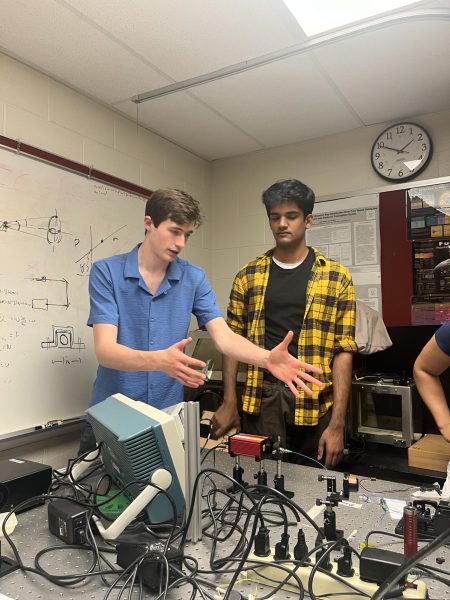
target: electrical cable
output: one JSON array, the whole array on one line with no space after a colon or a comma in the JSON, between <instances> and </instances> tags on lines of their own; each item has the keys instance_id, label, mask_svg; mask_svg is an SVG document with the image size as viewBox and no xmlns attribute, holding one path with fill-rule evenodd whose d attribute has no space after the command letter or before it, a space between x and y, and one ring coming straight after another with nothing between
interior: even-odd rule
<instances>
[{"instance_id":1,"label":"electrical cable","mask_svg":"<svg viewBox=\"0 0 450 600\"><path fill-rule=\"evenodd\" d=\"M201 462L201 464L203 464L207 457L212 453L214 453L214 457L215 455L216 450L222 449L226 449L227 446L224 444L220 443L218 445L208 449L206 453L203 456Z\"/></svg>"},{"instance_id":2,"label":"electrical cable","mask_svg":"<svg viewBox=\"0 0 450 600\"><path fill-rule=\"evenodd\" d=\"M364 543L366 547L368 546L368 542L370 537L373 535L382 535L394 538L403 540L404 539L403 535L394 533L392 532L388 532L380 530L370 530L366 535Z\"/></svg>"},{"instance_id":3,"label":"electrical cable","mask_svg":"<svg viewBox=\"0 0 450 600\"><path fill-rule=\"evenodd\" d=\"M190 575L186 574L168 561L166 554L171 543L179 537L179 549L184 550L186 530L192 516L192 505L184 529L178 526L174 501L166 490L154 485L171 503L173 515L171 524L156 528L156 534L144 523L133 523L126 529L131 533L143 528L165 541L163 553L151 552L159 555L159 563L164 562L165 580L157 598L166 598L169 591L175 587L188 584L192 587L191 599L199 595L205 600L215 598L203 587L215 585L201 581L200 573L233 573L232 579L222 600L229 600L231 591L243 569L254 570L268 565L268 561L255 561L248 557L254 542L258 523L279 527L287 534L290 526L299 523L302 516L322 535L320 528L301 507L277 490L264 486L257 485L246 488L224 473L212 468L202 470L197 476L194 486L194 495L203 475L204 483L209 480L212 487L202 497L208 506L201 513L209 522L202 529L204 535L212 540L211 571L200 570L197 561L191 557L183 557L182 563ZM101 552L114 552L112 548L98 548L88 520L86 527L86 546L52 546L39 551L35 558L35 568L25 566L21 560L17 548L6 533L5 525L14 511L10 511L2 525L2 530L15 555L19 568L45 577L54 584L68 587L78 585L87 578L100 575L109 589L105 599L109 598L114 590L118 589L117 600L121 600L128 589L128 599L136 591L137 579L140 587L139 598L142 598L142 580L139 576L139 569L148 555L147 550L123 571L118 570L103 556ZM54 575L45 571L40 562L45 554L62 549L85 548L94 554L86 572L78 574ZM312 593L314 578L319 571L345 584L361 597L368 595L337 575L321 569L321 564L343 540L319 545L309 553L317 552L317 548L328 547L312 568L308 581L308 590L312 600L322 598ZM56 485L69 485L77 499L55 494L46 494L23 501L15 510L39 498L44 501L58 499L72 500L94 512L113 499L92 503L85 498L79 499L81 492L80 486L58 480L61 473L57 472ZM295 580L299 590L299 597L303 598L305 591L296 571L301 562L290 561L294 566L290 568L283 561L269 564L282 570L287 574L268 595L258 599L264 600L269 598L283 587L291 578ZM422 573L439 581L444 585L450 586L450 580L436 574L446 575L450 573L420 563L417 567ZM238 537L236 544L229 556L216 558L217 543L229 540L235 533ZM239 494L233 494L217 488L213 475L217 475L236 484ZM103 475L94 486L87 486L81 491L91 499L96 499L101 485L105 480ZM434 549L442 535L434 540L435 544L430 550L431 544L420 550L412 564ZM383 531L373 530L366 535L366 546L371 535L378 534L403 539L403 536ZM124 487L113 498L123 493L131 484L152 485L145 481L137 480ZM250 494L254 489L260 492L259 502ZM106 579L106 575L115 575L115 580L111 586ZM173 581L169 581L169 572L178 575ZM403 575L398 575L397 580L388 583L393 587ZM227 565L237 563L234 569L226 569ZM373 595L373 600L379 600L386 597ZM295 518L288 518L288 507ZM325 595L339 597L340 592ZM358 556L358 552L349 546L352 552ZM247 498L251 504L249 508L246 502ZM270 504L277 509L269 509ZM445 532L449 538L450 532Z\"/></svg>"},{"instance_id":4,"label":"electrical cable","mask_svg":"<svg viewBox=\"0 0 450 600\"><path fill-rule=\"evenodd\" d=\"M369 595L359 589L344 578L332 572L319 568L320 572L345 585L350 589L354 590L357 595L366 597ZM289 562L294 563L296 569L301 566L304 566L312 568L312 564L308 562L308 558L327 545L335 542L326 542L316 546L309 551L301 561L289 561ZM275 590L281 589L288 581L290 577L287 577L276 585ZM262 561L256 561L252 559L245 564L251 564L255 563L261 566L267 566L269 563ZM274 581L262 573L258 571L258 577ZM251 567L246 566L246 570L256 570L256 567ZM270 566L273 567L281 563L270 563ZM270 598L275 591L273 589L267 598ZM359 557L358 553L352 548L351 548L354 553ZM281 561L283 563L288 561Z\"/></svg>"},{"instance_id":5,"label":"electrical cable","mask_svg":"<svg viewBox=\"0 0 450 600\"><path fill-rule=\"evenodd\" d=\"M448 528L427 545L422 548L413 556L409 558L386 579L372 597L372 600L382 600L393 588L408 572L411 567L415 565L418 561L427 556L437 548L444 544L450 537L450 528Z\"/></svg>"},{"instance_id":6,"label":"electrical cable","mask_svg":"<svg viewBox=\"0 0 450 600\"><path fill-rule=\"evenodd\" d=\"M259 568L269 566L284 571L286 574L286 578L278 582L276 586L272 589L267 597L260 598L260 600L264 600L264 598L270 598L286 584L290 578L294 579L299 589L299 600L303 600L304 591L304 587L300 578L295 571L285 566L284 561L279 561L271 563L253 558L245 560L246 570L255 571ZM273 580L258 571L258 577L269 580L269 581L273 582ZM231 569L226 571L222 571L221 573L235 573L236 569ZM208 572L202 570L201 573L209 573L214 574L214 571ZM241 571L238 568L238 577ZM233 559L237 561L241 559Z\"/></svg>"},{"instance_id":7,"label":"electrical cable","mask_svg":"<svg viewBox=\"0 0 450 600\"><path fill-rule=\"evenodd\" d=\"M438 573L450 576L450 572L439 568L434 566L427 565L420 563L419 562L416 566L419 568L426 568L431 571L435 571Z\"/></svg>"},{"instance_id":8,"label":"electrical cable","mask_svg":"<svg viewBox=\"0 0 450 600\"><path fill-rule=\"evenodd\" d=\"M280 497L276 498L272 498L270 493L268 493L264 496L266 503L275 503L279 505L281 510L283 510L285 515L285 527L284 532L287 533L287 518L283 504L290 507L297 519L297 524L300 520L299 515L291 505L291 502L284 495L277 491ZM239 555L242 549L242 545L245 538L242 536L238 544L229 557L214 560L214 552L211 553L211 558L210 563L212 567L219 569L228 562L229 559ZM255 510L254 506L247 516L245 525L243 527L244 531L246 531L248 526L249 520ZM256 509L260 515L263 512L259 503ZM250 546L253 542L253 538L246 542Z\"/></svg>"},{"instance_id":9,"label":"electrical cable","mask_svg":"<svg viewBox=\"0 0 450 600\"><path fill-rule=\"evenodd\" d=\"M48 573L40 566L39 562L40 556L51 550L45 549L41 550L35 557L35 568L26 566L21 559L17 548L6 531L6 523L13 513L15 511L26 508L27 505L37 500L49 500L60 499L65 500L70 499L65 496L43 494L28 499L13 508L4 519L2 526L2 531L5 538L12 550L19 567L21 570L38 574L44 577L57 585L66 586L73 585L82 581L91 575L106 574L106 571L102 570L97 572L94 569L97 563L97 557L90 567L88 571L78 576L74 575L64 576L55 576ZM154 484L138 480L127 485L132 485L136 483L140 483L154 487L165 494L171 504L174 515L173 524L171 534L176 526L176 508L173 500L166 490ZM75 502L82 506L86 506L92 508L89 504L70 498ZM165 545L165 551L167 551L172 536L169 536ZM68 545L52 547L51 549L64 549L69 547ZM93 551L95 557L95 549L90 545L86 547ZM79 545L72 545L71 547L79 548ZM111 501L108 498L105 503ZM104 503L99 503L98 506L102 505ZM124 492L120 491L119 494Z\"/></svg>"},{"instance_id":10,"label":"electrical cable","mask_svg":"<svg viewBox=\"0 0 450 600\"><path fill-rule=\"evenodd\" d=\"M434 579L447 586L448 587L450 587L450 580L445 578L438 575L426 566L421 566L419 570L418 568L418 573L419 577L422 577L424 572L428 575L425 577Z\"/></svg>"},{"instance_id":11,"label":"electrical cable","mask_svg":"<svg viewBox=\"0 0 450 600\"><path fill-rule=\"evenodd\" d=\"M210 468L208 469L202 469L197 475L194 484L192 494L192 496L195 500L196 496L196 493L200 478L204 475L210 473L214 473L223 478L224 478L234 485L236 485L241 492L246 495L249 500L255 505L256 503L255 501L247 491L247 490L244 486L237 482L230 476L216 469ZM179 548L184 548L185 543L187 534L194 509L195 501L191 503L191 504L188 516L186 522L185 530L182 537Z\"/></svg>"},{"instance_id":12,"label":"electrical cable","mask_svg":"<svg viewBox=\"0 0 450 600\"><path fill-rule=\"evenodd\" d=\"M308 513L297 504L293 499L289 499L283 494L276 489L267 487L267 486L258 485L256 486L249 486L246 490L258 489L266 492L283 499L288 506L292 507L300 513L318 533L322 536L322 532L320 528L314 520L310 517Z\"/></svg>"},{"instance_id":13,"label":"electrical cable","mask_svg":"<svg viewBox=\"0 0 450 600\"><path fill-rule=\"evenodd\" d=\"M308 578L308 582L307 586L309 597L310 595L311 600L317 600L313 592L312 587L315 574L319 568L321 563L331 554L332 550L336 549L341 542L341 540L337 540L332 542L326 542L320 545L322 548L326 548L325 552L320 556L319 560L316 561Z\"/></svg>"},{"instance_id":14,"label":"electrical cable","mask_svg":"<svg viewBox=\"0 0 450 600\"><path fill-rule=\"evenodd\" d=\"M316 459L313 458L305 454L299 453L299 452L283 448L283 452L289 454L294 454L308 460L320 466L320 468L324 469L325 471L329 471L328 470L325 465Z\"/></svg>"},{"instance_id":15,"label":"electrical cable","mask_svg":"<svg viewBox=\"0 0 450 600\"><path fill-rule=\"evenodd\" d=\"M365 487L364 482L369 481L377 481L376 478L363 478L359 480L359 486L365 491L369 493L376 494L400 493L404 492L408 492L412 490L417 490L421 488L418 486L409 486L405 488L397 488L385 490L378 491L374 491L369 489Z\"/></svg>"},{"instance_id":16,"label":"electrical cable","mask_svg":"<svg viewBox=\"0 0 450 600\"><path fill-rule=\"evenodd\" d=\"M231 509L231 502L236 502L236 497L225 491L222 490L218 491L212 489L205 499L212 519L212 526L219 519L223 524L222 515ZM238 527L237 523L239 522L243 509L243 497L242 494L239 498L238 505L236 513L235 522L228 524L232 527L226 536L216 540L218 542L223 542L230 538L233 533ZM220 492L223 495L228 497L229 501L220 510L218 516L214 515L211 504L211 495L215 495ZM202 533L208 537L213 537L208 532L209 525L208 525L202 529Z\"/></svg>"},{"instance_id":17,"label":"electrical cable","mask_svg":"<svg viewBox=\"0 0 450 600\"><path fill-rule=\"evenodd\" d=\"M244 551L242 557L236 570L232 577L226 592L222 600L229 600L229 596L234 585L247 559L251 549L251 545L252 545L256 535L256 530L258 522L257 518L254 519L250 538L247 547ZM280 496L279 500L284 501L287 506L296 505L292 501L288 499L282 494L276 490L272 490L271 488L265 488L271 492L263 496L262 497L257 506L252 507L251 511L256 511L255 517L259 515L262 507L267 500L272 500L271 495ZM267 486L256 486L263 489ZM300 582L301 580L297 577Z\"/></svg>"}]
</instances>

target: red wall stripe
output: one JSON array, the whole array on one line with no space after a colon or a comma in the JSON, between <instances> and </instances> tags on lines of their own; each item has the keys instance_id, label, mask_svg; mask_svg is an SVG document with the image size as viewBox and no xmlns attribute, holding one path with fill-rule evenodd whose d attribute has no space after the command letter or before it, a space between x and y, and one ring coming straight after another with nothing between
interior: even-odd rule
<instances>
[{"instance_id":1,"label":"red wall stripe","mask_svg":"<svg viewBox=\"0 0 450 600\"><path fill-rule=\"evenodd\" d=\"M35 158L53 165L73 172L94 180L114 186L148 198L152 195L152 191L148 189L109 174L89 167L80 163L65 158L47 151L4 136L0 135L0 145L24 155Z\"/></svg>"},{"instance_id":2,"label":"red wall stripe","mask_svg":"<svg viewBox=\"0 0 450 600\"><path fill-rule=\"evenodd\" d=\"M412 242L407 239L406 198L406 190L397 190L389 192L380 193L379 199L380 215L381 263L381 278L383 313L383 320L386 326L411 326L411 297L413 293L413 281Z\"/></svg>"}]
</instances>

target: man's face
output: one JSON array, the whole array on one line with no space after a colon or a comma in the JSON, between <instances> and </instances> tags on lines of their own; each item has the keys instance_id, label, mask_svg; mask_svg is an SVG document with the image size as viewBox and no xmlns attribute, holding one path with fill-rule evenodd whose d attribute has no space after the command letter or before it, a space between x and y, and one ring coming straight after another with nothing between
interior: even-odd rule
<instances>
[{"instance_id":1,"label":"man's face","mask_svg":"<svg viewBox=\"0 0 450 600\"><path fill-rule=\"evenodd\" d=\"M271 230L274 236L277 247L294 248L304 241L306 229L310 228L313 222L313 215L310 214L305 217L302 210L293 202L287 201L281 201L273 206L269 215L269 222Z\"/></svg>"},{"instance_id":2,"label":"man's face","mask_svg":"<svg viewBox=\"0 0 450 600\"><path fill-rule=\"evenodd\" d=\"M193 222L182 224L178 224L170 219L161 222L156 228L150 217L146 216L144 220L149 245L153 253L162 260L166 262L171 262L177 257L184 247L194 230L195 225Z\"/></svg>"}]
</instances>

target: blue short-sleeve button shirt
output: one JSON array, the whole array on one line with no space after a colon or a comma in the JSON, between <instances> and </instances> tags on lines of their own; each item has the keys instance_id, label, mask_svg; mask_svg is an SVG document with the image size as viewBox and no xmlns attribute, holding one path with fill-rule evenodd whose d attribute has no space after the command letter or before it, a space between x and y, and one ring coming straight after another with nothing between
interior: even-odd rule
<instances>
[{"instance_id":1,"label":"blue short-sleeve button shirt","mask_svg":"<svg viewBox=\"0 0 450 600\"><path fill-rule=\"evenodd\" d=\"M222 316L204 270L178 257L168 266L165 276L155 296L149 291L138 270L138 245L129 253L113 256L93 263L89 281L90 309L88 325L104 323L118 327L118 343L137 350L162 350L186 337L192 313L196 316L200 328L214 318ZM120 371L99 366L94 384L91 405L99 402L111 395L119 392L135 400L140 400L161 409L183 401L183 385L160 371L136 372Z\"/></svg>"}]
</instances>

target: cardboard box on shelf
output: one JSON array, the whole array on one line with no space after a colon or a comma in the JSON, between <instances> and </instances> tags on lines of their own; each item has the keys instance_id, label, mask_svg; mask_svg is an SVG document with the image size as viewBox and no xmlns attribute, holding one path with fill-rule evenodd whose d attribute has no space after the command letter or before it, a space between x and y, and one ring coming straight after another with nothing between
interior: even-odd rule
<instances>
[{"instance_id":1,"label":"cardboard box on shelf","mask_svg":"<svg viewBox=\"0 0 450 600\"><path fill-rule=\"evenodd\" d=\"M441 435L427 434L408 448L408 466L447 473L447 465L450 460L450 444Z\"/></svg>"}]
</instances>

